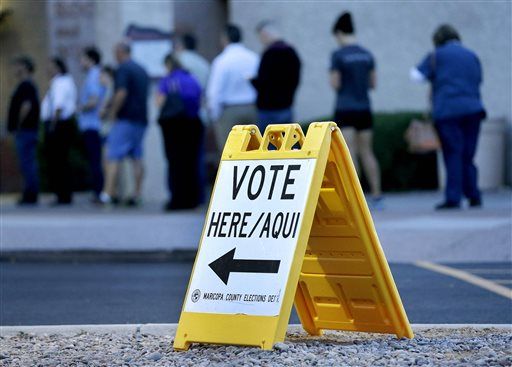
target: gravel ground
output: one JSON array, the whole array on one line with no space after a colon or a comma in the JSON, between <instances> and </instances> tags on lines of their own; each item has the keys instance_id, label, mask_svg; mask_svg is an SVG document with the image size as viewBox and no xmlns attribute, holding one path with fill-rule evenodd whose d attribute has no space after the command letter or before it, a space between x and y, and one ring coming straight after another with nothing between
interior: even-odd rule
<instances>
[{"instance_id":1,"label":"gravel ground","mask_svg":"<svg viewBox=\"0 0 512 367\"><path fill-rule=\"evenodd\" d=\"M322 337L309 337L302 331L289 332L285 343L278 343L273 351L263 351L257 348L229 346L195 345L187 352L177 352L172 349L173 337L139 333L131 334L82 332L71 336L52 334L37 335L24 333L0 337L0 366L189 366L384 366L512 366L512 330L494 328L478 329L468 327L456 329L423 329L416 332L416 337L411 340L404 339L400 340L388 335L339 332L328 332Z\"/></svg>"}]
</instances>

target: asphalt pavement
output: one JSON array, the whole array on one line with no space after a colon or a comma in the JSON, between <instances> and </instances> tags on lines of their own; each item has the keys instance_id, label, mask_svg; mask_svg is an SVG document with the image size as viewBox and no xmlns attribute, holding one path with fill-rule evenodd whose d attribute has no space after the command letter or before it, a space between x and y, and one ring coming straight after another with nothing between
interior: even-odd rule
<instances>
[{"instance_id":1,"label":"asphalt pavement","mask_svg":"<svg viewBox=\"0 0 512 367\"><path fill-rule=\"evenodd\" d=\"M191 261L161 263L0 263L1 325L55 325L78 324L177 323L192 266ZM445 323L512 324L512 300L460 280L410 264L391 264L391 269L411 323ZM486 276L512 280L511 263L474 263L470 264L450 264L451 267L466 268L470 266ZM300 323L294 311L289 323Z\"/></svg>"},{"instance_id":2,"label":"asphalt pavement","mask_svg":"<svg viewBox=\"0 0 512 367\"><path fill-rule=\"evenodd\" d=\"M0 197L1 210L0 235L0 325L34 325L156 323L177 323L190 273L194 254L198 244L206 208L170 214L162 214L159 203L145 203L141 209L110 209L94 207L88 203L87 196L77 195L76 205L64 208L49 208L45 202L34 208L17 208L10 198ZM512 324L512 243L511 190L484 193L484 208L479 210L464 209L440 213L432 211L433 206L441 197L439 192L386 194L385 209L371 213L411 323L449 323ZM298 319L293 312L290 322L297 323Z\"/></svg>"}]
</instances>

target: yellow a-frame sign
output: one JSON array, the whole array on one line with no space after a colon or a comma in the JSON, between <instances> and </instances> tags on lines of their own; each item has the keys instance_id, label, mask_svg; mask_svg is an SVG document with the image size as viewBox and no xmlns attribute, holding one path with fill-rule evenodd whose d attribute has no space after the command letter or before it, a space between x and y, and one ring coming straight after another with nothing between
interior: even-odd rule
<instances>
[{"instance_id":1,"label":"yellow a-frame sign","mask_svg":"<svg viewBox=\"0 0 512 367\"><path fill-rule=\"evenodd\" d=\"M271 349L274 344L284 340L294 298L296 308L303 326L308 333L318 336L325 329L389 333L412 338L413 333L376 233L350 154L340 131L334 122L311 123L306 138L298 124L268 125L263 138L255 125L235 126L229 135L223 154L174 342L174 348L185 350L193 343L238 344Z\"/></svg>"}]
</instances>

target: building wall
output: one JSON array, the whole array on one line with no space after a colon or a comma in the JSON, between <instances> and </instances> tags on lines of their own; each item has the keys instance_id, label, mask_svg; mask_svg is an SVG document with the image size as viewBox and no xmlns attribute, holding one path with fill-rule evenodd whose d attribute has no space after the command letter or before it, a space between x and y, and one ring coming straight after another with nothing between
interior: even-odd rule
<instances>
[{"instance_id":1,"label":"building wall","mask_svg":"<svg viewBox=\"0 0 512 367\"><path fill-rule=\"evenodd\" d=\"M337 47L331 32L332 24L343 10L352 11L359 42L373 52L377 61L378 87L372 94L374 109L381 111L408 110L425 110L427 106L427 87L414 84L409 81L409 70L432 48L431 33L441 23L451 23L459 30L464 43L480 56L484 70L483 98L491 118L505 117L510 121L511 111L511 2L363 2L347 1L331 2L323 1L297 2L291 1L258 3L254 2L230 1L230 20L244 29L247 46L260 52L261 48L254 32L256 24L263 19L271 19L280 23L285 38L297 47L304 65L301 85L296 102L297 119L304 121L333 114L334 96L328 85L327 74L331 52Z\"/></svg>"},{"instance_id":2,"label":"building wall","mask_svg":"<svg viewBox=\"0 0 512 367\"><path fill-rule=\"evenodd\" d=\"M48 34L40 30L45 30L47 26L47 20L45 15L45 2L32 2L16 0L0 0L0 10L9 10L10 14L5 17L0 24L0 192L18 190L21 186L21 179L17 164L17 158L14 153L14 142L11 136L6 134L6 128L7 110L10 97L17 83L12 71L11 62L14 56L25 54L32 57L36 65L35 79L40 88L40 93L43 93L47 85L47 78L46 67L48 56ZM30 27L27 26L27 19L30 19Z\"/></svg>"},{"instance_id":3,"label":"building wall","mask_svg":"<svg viewBox=\"0 0 512 367\"><path fill-rule=\"evenodd\" d=\"M48 44L48 33L40 30L47 30L46 7L45 2L34 2L10 0L2 0L0 3L0 9L10 9L11 13L4 19L0 25L0 131L4 129L9 97L17 82L12 74L12 69L10 65L12 58L18 55L25 54L31 56L34 60L36 67L35 79L40 88L40 93L44 92L47 82L46 64L49 55ZM27 19L30 19L30 27L27 27Z\"/></svg>"},{"instance_id":4,"label":"building wall","mask_svg":"<svg viewBox=\"0 0 512 367\"><path fill-rule=\"evenodd\" d=\"M46 7L48 23L47 31L49 39L49 49L52 56L56 55L62 58L65 62L77 85L81 85L85 75L80 64L80 60L83 48L95 44L94 22L95 16L95 4L93 0L83 0L79 2L71 0L65 0L63 1L46 1L47 7Z\"/></svg>"},{"instance_id":5,"label":"building wall","mask_svg":"<svg viewBox=\"0 0 512 367\"><path fill-rule=\"evenodd\" d=\"M208 59L211 60L220 52L221 48L219 35L227 20L227 0L204 0L200 2L194 1L180 1L174 2L175 31L182 32L192 32L198 38L198 52Z\"/></svg>"}]
</instances>

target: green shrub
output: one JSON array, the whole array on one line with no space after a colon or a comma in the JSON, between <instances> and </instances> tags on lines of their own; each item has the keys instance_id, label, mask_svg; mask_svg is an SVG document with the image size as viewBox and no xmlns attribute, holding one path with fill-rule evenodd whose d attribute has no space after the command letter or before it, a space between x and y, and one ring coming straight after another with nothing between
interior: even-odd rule
<instances>
[{"instance_id":1,"label":"green shrub","mask_svg":"<svg viewBox=\"0 0 512 367\"><path fill-rule=\"evenodd\" d=\"M374 113L374 152L381 168L382 189L385 191L419 190L424 189L430 190L438 188L437 167L436 153L420 154L412 154L408 152L407 144L404 138L404 134L412 119L416 118L421 119L423 114L416 112L410 112L406 111L393 113L383 112ZM360 173L363 188L368 188L362 169ZM312 120L314 121L327 121L332 120L332 117L325 117ZM307 125L303 128L307 129Z\"/></svg>"}]
</instances>

